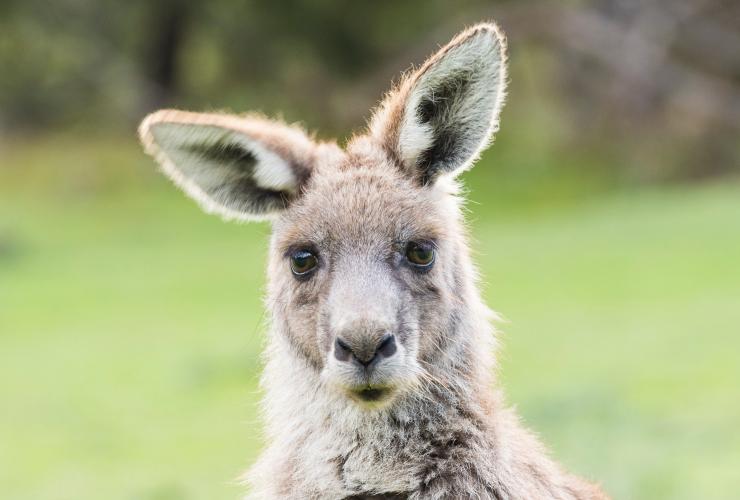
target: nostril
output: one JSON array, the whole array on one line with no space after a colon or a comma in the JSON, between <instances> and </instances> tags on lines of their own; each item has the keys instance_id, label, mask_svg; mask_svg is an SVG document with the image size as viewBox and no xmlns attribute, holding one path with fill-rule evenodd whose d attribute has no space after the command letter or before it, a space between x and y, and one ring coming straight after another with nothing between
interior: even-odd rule
<instances>
[{"instance_id":1,"label":"nostril","mask_svg":"<svg viewBox=\"0 0 740 500\"><path fill-rule=\"evenodd\" d=\"M391 334L386 334L377 344L371 343L359 343L354 347L346 341L339 337L335 337L334 346L334 355L337 360L344 362L354 359L360 364L366 367L370 366L381 357L387 358L395 354L397 347L395 336Z\"/></svg>"},{"instance_id":2,"label":"nostril","mask_svg":"<svg viewBox=\"0 0 740 500\"><path fill-rule=\"evenodd\" d=\"M342 340L336 336L334 346L334 354L337 360L342 361L349 361L353 353L349 345Z\"/></svg>"},{"instance_id":3,"label":"nostril","mask_svg":"<svg viewBox=\"0 0 740 500\"><path fill-rule=\"evenodd\" d=\"M385 357L389 357L393 355L397 350L396 340L394 335L388 334L381 341L377 349L378 353Z\"/></svg>"}]
</instances>

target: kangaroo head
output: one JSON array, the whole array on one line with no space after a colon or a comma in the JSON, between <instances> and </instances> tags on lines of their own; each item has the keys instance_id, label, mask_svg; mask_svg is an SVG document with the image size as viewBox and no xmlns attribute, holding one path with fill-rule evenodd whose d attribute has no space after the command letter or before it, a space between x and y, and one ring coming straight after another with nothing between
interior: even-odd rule
<instances>
[{"instance_id":1,"label":"kangaroo head","mask_svg":"<svg viewBox=\"0 0 740 500\"><path fill-rule=\"evenodd\" d=\"M275 331L296 361L316 372L327 388L361 405L380 406L418 385L431 365L441 370L454 363L464 363L467 339L457 333L461 307L472 281L453 178L472 164L496 131L505 88L505 41L493 24L481 24L466 30L408 75L388 94L372 118L366 134L353 138L344 150L331 143L315 143L299 129L259 117L163 110L146 117L140 128L142 143L172 180L207 211L238 220L271 219L273 228L268 277L268 300Z\"/></svg>"}]
</instances>

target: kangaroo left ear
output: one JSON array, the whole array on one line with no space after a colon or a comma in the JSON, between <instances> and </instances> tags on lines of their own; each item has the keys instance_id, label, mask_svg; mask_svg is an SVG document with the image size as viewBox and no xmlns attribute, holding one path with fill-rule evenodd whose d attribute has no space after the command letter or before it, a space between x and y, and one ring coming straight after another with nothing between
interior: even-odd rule
<instances>
[{"instance_id":1,"label":"kangaroo left ear","mask_svg":"<svg viewBox=\"0 0 740 500\"><path fill-rule=\"evenodd\" d=\"M469 168L489 142L498 125L498 118L504 101L506 73L505 39L495 24L483 23L464 31L425 62L422 67L405 78L398 87L387 96L371 120L369 133L381 142L408 173L425 185L432 184L441 174L458 173Z\"/></svg>"},{"instance_id":2,"label":"kangaroo left ear","mask_svg":"<svg viewBox=\"0 0 740 500\"><path fill-rule=\"evenodd\" d=\"M207 113L195 113L172 110L162 110L148 116L140 125L139 134L146 151L157 160L165 174L188 195L197 201L206 212L218 214L227 219L251 220L268 218L284 209L300 195L300 188L311 175L318 146L299 129L282 123L257 117Z\"/></svg>"}]
</instances>

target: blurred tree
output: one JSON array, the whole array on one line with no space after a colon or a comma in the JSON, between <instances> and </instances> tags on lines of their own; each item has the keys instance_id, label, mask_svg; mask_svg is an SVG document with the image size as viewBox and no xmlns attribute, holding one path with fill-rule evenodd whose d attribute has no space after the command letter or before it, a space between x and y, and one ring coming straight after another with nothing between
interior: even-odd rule
<instances>
[{"instance_id":1,"label":"blurred tree","mask_svg":"<svg viewBox=\"0 0 740 500\"><path fill-rule=\"evenodd\" d=\"M187 25L192 7L189 3L176 0L167 0L158 2L153 2L150 8L150 17L149 28L144 35L149 41L143 64L145 74L151 83L150 87L154 89L154 95L150 95L146 101L146 108L158 108L169 104L173 96L177 93L179 80L178 63L186 35Z\"/></svg>"}]
</instances>

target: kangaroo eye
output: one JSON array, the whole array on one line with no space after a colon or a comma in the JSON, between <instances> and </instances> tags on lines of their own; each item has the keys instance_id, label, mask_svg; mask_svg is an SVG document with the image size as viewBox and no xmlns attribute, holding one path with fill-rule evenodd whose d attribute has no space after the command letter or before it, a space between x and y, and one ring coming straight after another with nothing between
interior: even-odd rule
<instances>
[{"instance_id":1,"label":"kangaroo eye","mask_svg":"<svg viewBox=\"0 0 740 500\"><path fill-rule=\"evenodd\" d=\"M290 264L292 273L297 276L305 276L316 268L318 261L316 255L307 250L299 250L290 255Z\"/></svg>"},{"instance_id":2,"label":"kangaroo eye","mask_svg":"<svg viewBox=\"0 0 740 500\"><path fill-rule=\"evenodd\" d=\"M435 251L433 245L430 243L424 243L410 242L406 248L406 258L412 265L418 268L425 269L431 268L432 265L435 259Z\"/></svg>"}]
</instances>

